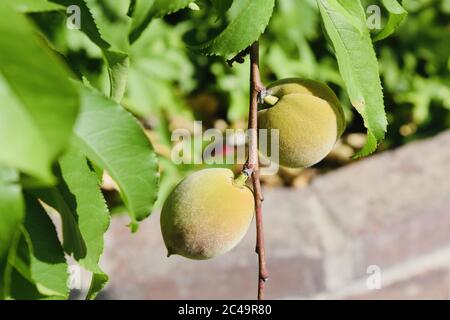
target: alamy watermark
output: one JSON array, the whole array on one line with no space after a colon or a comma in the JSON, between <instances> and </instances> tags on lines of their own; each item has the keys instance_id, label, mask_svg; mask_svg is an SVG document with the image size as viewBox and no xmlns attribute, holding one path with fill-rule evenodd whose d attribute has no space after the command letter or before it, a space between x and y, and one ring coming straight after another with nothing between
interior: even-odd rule
<instances>
[{"instance_id":1,"label":"alamy watermark","mask_svg":"<svg viewBox=\"0 0 450 320\"><path fill-rule=\"evenodd\" d=\"M171 151L171 160L176 164L227 164L231 165L238 164L244 164L246 160L246 155L250 138L255 135L249 134L253 129L244 130L242 129L226 129L224 132L218 129L213 128L203 131L202 121L194 121L193 130L182 128L177 129L172 132L171 139L174 145ZM271 175L276 174L278 170L279 154L279 129L274 129L270 130L264 129L257 130L258 142L258 150L260 151L261 175Z\"/></svg>"},{"instance_id":2,"label":"alamy watermark","mask_svg":"<svg viewBox=\"0 0 450 320\"><path fill-rule=\"evenodd\" d=\"M69 276L67 281L67 285L69 289L74 290L81 290L81 270L80 266L76 265L69 265L68 270Z\"/></svg>"},{"instance_id":3,"label":"alamy watermark","mask_svg":"<svg viewBox=\"0 0 450 320\"><path fill-rule=\"evenodd\" d=\"M66 12L68 15L66 22L66 25L68 29L76 30L80 30L81 28L81 10L79 6L77 5L70 5L69 7L68 5Z\"/></svg>"},{"instance_id":4,"label":"alamy watermark","mask_svg":"<svg viewBox=\"0 0 450 320\"><path fill-rule=\"evenodd\" d=\"M366 8L367 18L366 23L369 30L381 30L381 10L380 6L376 5L370 5ZM77 30L81 30L81 8L77 5L71 5L67 7L66 12L68 16L66 21L66 25L68 29Z\"/></svg>"},{"instance_id":5,"label":"alamy watermark","mask_svg":"<svg viewBox=\"0 0 450 320\"><path fill-rule=\"evenodd\" d=\"M379 30L382 28L381 25L381 8L377 5L369 5L366 10L367 16L367 18L366 23L369 30Z\"/></svg>"},{"instance_id":6,"label":"alamy watermark","mask_svg":"<svg viewBox=\"0 0 450 320\"><path fill-rule=\"evenodd\" d=\"M382 273L381 268L377 265L370 265L369 267L368 265L366 272L368 275L366 281L366 285L367 289L372 290L380 290L382 287Z\"/></svg>"},{"instance_id":7,"label":"alamy watermark","mask_svg":"<svg viewBox=\"0 0 450 320\"><path fill-rule=\"evenodd\" d=\"M366 8L367 18L366 23L369 30L381 30L381 10L380 6L376 5L370 5ZM68 15L66 23L67 28L77 30L81 29L81 8L77 5L71 5L67 7L66 13Z\"/></svg>"}]
</instances>

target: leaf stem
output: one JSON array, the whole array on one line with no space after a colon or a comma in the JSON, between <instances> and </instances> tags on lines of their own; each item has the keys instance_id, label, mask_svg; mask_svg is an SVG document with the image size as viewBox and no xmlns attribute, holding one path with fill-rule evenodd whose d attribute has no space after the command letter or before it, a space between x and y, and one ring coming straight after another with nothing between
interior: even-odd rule
<instances>
[{"instance_id":1,"label":"leaf stem","mask_svg":"<svg viewBox=\"0 0 450 320\"><path fill-rule=\"evenodd\" d=\"M256 229L257 236L256 239L256 252L258 256L258 263L259 267L258 274L258 300L264 300L265 283L268 278L268 273L266 265L265 256L264 235L263 228L262 205L263 198L260 181L259 174L258 141L257 130L257 111L259 95L265 89L260 80L259 63L259 44L256 42L251 45L250 50L250 101L248 127L249 137L249 154L244 169L252 178L254 194L255 207Z\"/></svg>"}]
</instances>

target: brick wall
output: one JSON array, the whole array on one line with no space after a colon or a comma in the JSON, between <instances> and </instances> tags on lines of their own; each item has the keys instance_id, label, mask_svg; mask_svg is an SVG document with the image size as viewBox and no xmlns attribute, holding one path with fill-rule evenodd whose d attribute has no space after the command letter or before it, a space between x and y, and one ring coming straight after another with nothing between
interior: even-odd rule
<instances>
[{"instance_id":1,"label":"brick wall","mask_svg":"<svg viewBox=\"0 0 450 320\"><path fill-rule=\"evenodd\" d=\"M397 150L386 152L352 164L328 174L316 178L310 186L300 189L266 189L264 207L267 254L267 262L271 276L267 284L267 297L277 299L291 298L312 299L372 299L427 298L446 299L450 296L450 131L430 139L410 144ZM256 293L257 258L254 252L254 226L240 245L228 254L210 261L193 261L174 256L167 259L159 228L159 213L154 213L141 227L137 234L130 234L126 217L114 217L108 236L103 265L112 280L100 298L141 299L230 299L234 298L253 299ZM368 289L367 282L378 278L367 273L369 265L380 269L381 289Z\"/></svg>"}]
</instances>

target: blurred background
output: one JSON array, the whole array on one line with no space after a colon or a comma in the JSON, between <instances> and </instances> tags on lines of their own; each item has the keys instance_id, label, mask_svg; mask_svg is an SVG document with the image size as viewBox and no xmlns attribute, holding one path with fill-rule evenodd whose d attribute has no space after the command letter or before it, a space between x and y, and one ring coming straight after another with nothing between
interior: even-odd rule
<instances>
[{"instance_id":1,"label":"blurred background","mask_svg":"<svg viewBox=\"0 0 450 320\"><path fill-rule=\"evenodd\" d=\"M389 126L386 138L375 155L359 161L349 159L363 144L365 138L362 120L350 104L335 60L324 38L315 0L278 0L269 25L260 40L260 63L264 84L286 77L305 77L325 82L334 88L346 112L347 130L330 155L315 167L304 169L281 168L278 175L263 177L268 267L273 274L266 289L269 298L430 298L448 298L450 282L450 187L447 176L450 172L450 92L450 0L403 0L402 4L409 14L402 26L390 37L374 44L379 61ZM201 11L186 9L161 19L155 20L131 49L131 67L124 106L141 120L160 158L161 181L159 199L154 212L135 235L129 233L122 203L113 182L105 175L103 191L115 215L108 235L106 252L102 263L112 279L102 298L254 298L256 294L256 260L253 228L241 244L229 254L211 261L198 262L176 257L166 258L159 228L159 209L168 193L189 172L200 169L202 165L176 165L169 159L172 148L171 132L179 127L193 130L193 121L201 119L204 129L246 128L248 108L248 61L229 67L223 57L203 56L189 48L188 43L209 37L204 26L217 18ZM106 91L108 79L101 53L82 33L65 28L65 16L59 12L33 16L56 48L64 55L75 73L82 75L95 87ZM105 28L101 30L109 41L123 38L127 23L121 14L127 7L127 1L98 0L94 14ZM381 272L383 287L375 290L366 283L377 270ZM381 3L375 0L363 0L364 6ZM201 9L208 5L208 1L196 1ZM236 147L232 144L224 147L223 153ZM381 9L383 23L386 12Z\"/></svg>"}]
</instances>

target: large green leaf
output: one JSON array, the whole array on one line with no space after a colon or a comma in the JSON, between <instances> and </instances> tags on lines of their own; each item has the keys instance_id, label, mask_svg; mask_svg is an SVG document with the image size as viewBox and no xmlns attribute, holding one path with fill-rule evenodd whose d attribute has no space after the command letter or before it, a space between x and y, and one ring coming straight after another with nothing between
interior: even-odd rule
<instances>
[{"instance_id":1,"label":"large green leaf","mask_svg":"<svg viewBox=\"0 0 450 320\"><path fill-rule=\"evenodd\" d=\"M243 50L257 40L264 31L268 24L273 11L275 0L261 0L257 1L251 0L239 0L234 2L229 10L229 22L225 28L216 36L204 43L193 47L201 50L204 54L219 55L227 57Z\"/></svg>"},{"instance_id":2,"label":"large green leaf","mask_svg":"<svg viewBox=\"0 0 450 320\"><path fill-rule=\"evenodd\" d=\"M89 159L107 171L117 183L120 189L122 197L129 211L132 221L131 225L134 232L137 226L136 222L144 219L150 214L157 195L158 171L157 159L151 144L135 118L114 101L88 88L82 87L82 111L76 126L76 143Z\"/></svg>"},{"instance_id":3,"label":"large green leaf","mask_svg":"<svg viewBox=\"0 0 450 320\"><path fill-rule=\"evenodd\" d=\"M52 182L51 164L64 148L70 135L77 115L79 102L77 90L69 80L70 74L68 70L59 59L45 44L39 37L36 31L26 18L11 7L8 1L0 1L0 145L3 149L0 153L0 162L48 182Z\"/></svg>"},{"instance_id":4,"label":"large green leaf","mask_svg":"<svg viewBox=\"0 0 450 320\"><path fill-rule=\"evenodd\" d=\"M103 237L109 225L109 213L101 191L96 173L91 170L84 155L79 152L72 145L60 159L60 166L56 175L60 180L57 186L44 189L33 190L33 194L60 213L63 227L63 245L65 252L72 255L81 265L93 273L92 289L89 293L88 298L94 298L98 292L93 290L100 290L108 280L108 276L102 271L98 265L100 257L103 251L104 243Z\"/></svg>"},{"instance_id":5,"label":"large green leaf","mask_svg":"<svg viewBox=\"0 0 450 320\"><path fill-rule=\"evenodd\" d=\"M133 20L129 37L130 43L134 43L138 39L149 24L154 18L158 18L177 11L186 7L193 1L191 0L173 0L169 1L163 0L136 0L132 16Z\"/></svg>"},{"instance_id":6,"label":"large green leaf","mask_svg":"<svg viewBox=\"0 0 450 320\"><path fill-rule=\"evenodd\" d=\"M15 246L14 244L17 233L20 232L19 228L22 222L24 215L24 206L20 184L18 182L18 174L15 170L6 168L0 166L0 299L5 298L9 293L8 284L10 276L7 274L7 262L9 254L14 254Z\"/></svg>"},{"instance_id":7,"label":"large green leaf","mask_svg":"<svg viewBox=\"0 0 450 320\"><path fill-rule=\"evenodd\" d=\"M345 83L352 104L364 119L364 124L368 131L368 137L365 146L354 157L359 157L367 155L375 151L378 142L383 140L387 125L377 59L373 47L369 31L366 25L364 11L359 1L349 0L317 0L325 30L329 40L335 52L341 75Z\"/></svg>"},{"instance_id":8,"label":"large green leaf","mask_svg":"<svg viewBox=\"0 0 450 320\"><path fill-rule=\"evenodd\" d=\"M89 291L88 298L94 298L108 280L107 275L102 271L98 265L104 246L104 241L103 237L108 228L110 217L105 201L101 192L95 172L91 171L85 158L76 148L72 148L61 158L60 163L62 176L70 191L74 196L77 206L70 208L76 212L78 219L78 226L86 248L84 256L78 256L74 253L77 260L83 267L94 273L90 293ZM82 251L77 254L82 254ZM73 203L69 205L73 206Z\"/></svg>"},{"instance_id":9,"label":"large green leaf","mask_svg":"<svg viewBox=\"0 0 450 320\"><path fill-rule=\"evenodd\" d=\"M384 28L378 33L376 35L373 39L373 41L378 41L386 38L392 34L403 21L407 15L407 11L399 4L397 0L382 0L383 4L389 13L389 17L387 22Z\"/></svg>"},{"instance_id":10,"label":"large green leaf","mask_svg":"<svg viewBox=\"0 0 450 320\"><path fill-rule=\"evenodd\" d=\"M29 251L29 278L33 281L40 294L47 296L55 296L67 298L69 291L67 285L68 276L67 269L67 265L62 248L59 242L55 228L52 222L38 201L30 196L26 196L26 214L23 232ZM21 260L18 260L14 267L19 270L22 269L27 270Z\"/></svg>"}]
</instances>

